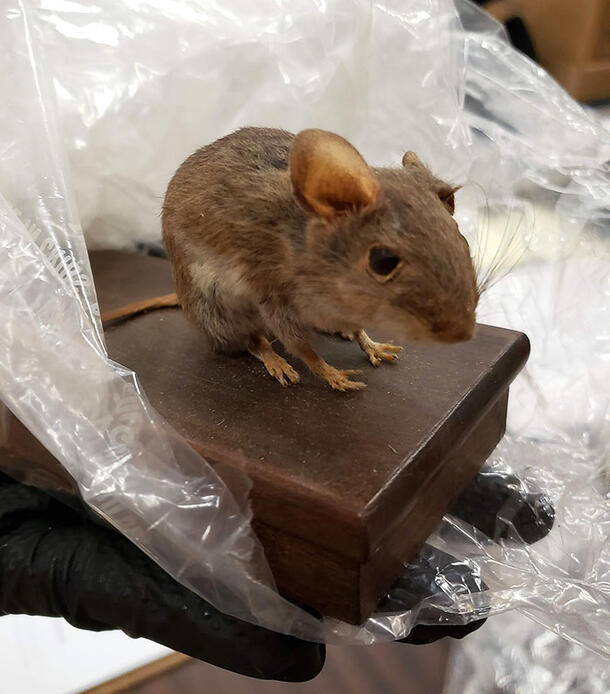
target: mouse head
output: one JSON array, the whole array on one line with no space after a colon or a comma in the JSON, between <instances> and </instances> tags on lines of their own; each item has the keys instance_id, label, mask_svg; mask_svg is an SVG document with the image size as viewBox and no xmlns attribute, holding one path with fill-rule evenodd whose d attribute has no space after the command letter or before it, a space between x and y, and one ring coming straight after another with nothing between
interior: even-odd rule
<instances>
[{"instance_id":1,"label":"mouse head","mask_svg":"<svg viewBox=\"0 0 610 694\"><path fill-rule=\"evenodd\" d=\"M301 282L307 294L325 313L358 326L383 327L410 339L424 339L442 342L468 341L473 333L478 296L476 276L467 242L453 218L455 188L434 177L413 152L406 152L400 169L371 169L353 146L337 135L319 130L305 130L295 137L290 156L290 174L295 196L307 213L306 246L300 266Z\"/></svg>"}]
</instances>

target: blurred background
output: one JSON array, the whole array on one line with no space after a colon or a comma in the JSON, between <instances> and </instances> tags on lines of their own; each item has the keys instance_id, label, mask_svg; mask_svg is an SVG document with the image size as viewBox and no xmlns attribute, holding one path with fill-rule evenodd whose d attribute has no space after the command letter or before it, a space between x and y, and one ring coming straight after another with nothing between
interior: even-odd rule
<instances>
[{"instance_id":1,"label":"blurred background","mask_svg":"<svg viewBox=\"0 0 610 694\"><path fill-rule=\"evenodd\" d=\"M192 660L144 640L135 641L118 632L95 634L79 631L58 620L9 616L0 620L0 672L6 694L38 692L61 694L82 691L169 694L181 692L267 692L281 694L295 691L325 694L330 692L424 694L504 694L607 693L610 689L610 666L608 660L566 640L514 611L489 620L480 630L461 642L442 641L428 646L380 645L365 649L329 647L326 667L313 682L296 685L253 681ZM477 4L501 22L513 46L553 76L573 98L610 131L610 0L477 0ZM605 234L592 233L589 242L608 249L608 228ZM94 246L98 237L93 219L90 236Z\"/></svg>"},{"instance_id":2,"label":"blurred background","mask_svg":"<svg viewBox=\"0 0 610 694\"><path fill-rule=\"evenodd\" d=\"M477 4L504 24L513 45L548 71L576 100L586 103L602 103L610 98L610 6L607 0L585 0L579 3L562 0L476 0Z\"/></svg>"}]
</instances>

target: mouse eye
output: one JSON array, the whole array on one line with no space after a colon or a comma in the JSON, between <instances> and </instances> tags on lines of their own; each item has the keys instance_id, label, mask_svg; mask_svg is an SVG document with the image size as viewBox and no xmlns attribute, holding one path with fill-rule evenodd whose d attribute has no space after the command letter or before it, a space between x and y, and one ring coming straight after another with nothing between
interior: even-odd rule
<instances>
[{"instance_id":1,"label":"mouse eye","mask_svg":"<svg viewBox=\"0 0 610 694\"><path fill-rule=\"evenodd\" d=\"M375 247L370 250L369 257L369 267L373 273L381 277L388 278L398 266L400 262L400 258L396 255L394 251L385 247Z\"/></svg>"}]
</instances>

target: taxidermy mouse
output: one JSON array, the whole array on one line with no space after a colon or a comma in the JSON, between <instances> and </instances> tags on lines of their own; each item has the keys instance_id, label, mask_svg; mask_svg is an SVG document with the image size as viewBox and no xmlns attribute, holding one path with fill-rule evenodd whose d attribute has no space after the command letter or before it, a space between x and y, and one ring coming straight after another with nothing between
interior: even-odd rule
<instances>
[{"instance_id":1,"label":"taxidermy mouse","mask_svg":"<svg viewBox=\"0 0 610 694\"><path fill-rule=\"evenodd\" d=\"M263 363L269 373L283 385L298 383L300 377L292 365L275 351L269 339L277 338L288 353L302 360L312 372L338 391L357 391L366 385L352 378L360 371L337 369L320 357L312 346L316 331L339 334L357 342L373 366L396 359L400 346L372 341L364 329L386 330L409 339L450 343L468 340L473 334L478 296L476 275L467 242L453 218L455 188L433 176L412 151L405 154L400 168L371 168L347 140L330 132L310 128L295 135L278 129L244 128L196 151L180 166L169 183L162 210L163 241L171 264L179 302L188 318L199 327L217 352L248 351Z\"/></svg>"}]
</instances>

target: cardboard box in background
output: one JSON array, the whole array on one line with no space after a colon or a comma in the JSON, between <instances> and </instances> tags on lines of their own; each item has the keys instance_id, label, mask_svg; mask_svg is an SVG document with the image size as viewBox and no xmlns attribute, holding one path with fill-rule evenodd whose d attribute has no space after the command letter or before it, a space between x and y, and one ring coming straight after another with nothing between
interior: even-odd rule
<instances>
[{"instance_id":1,"label":"cardboard box in background","mask_svg":"<svg viewBox=\"0 0 610 694\"><path fill-rule=\"evenodd\" d=\"M493 0L484 4L484 8L501 21L517 16L524 22L534 45L538 61L575 99L585 102L610 100L610 0Z\"/></svg>"}]
</instances>

